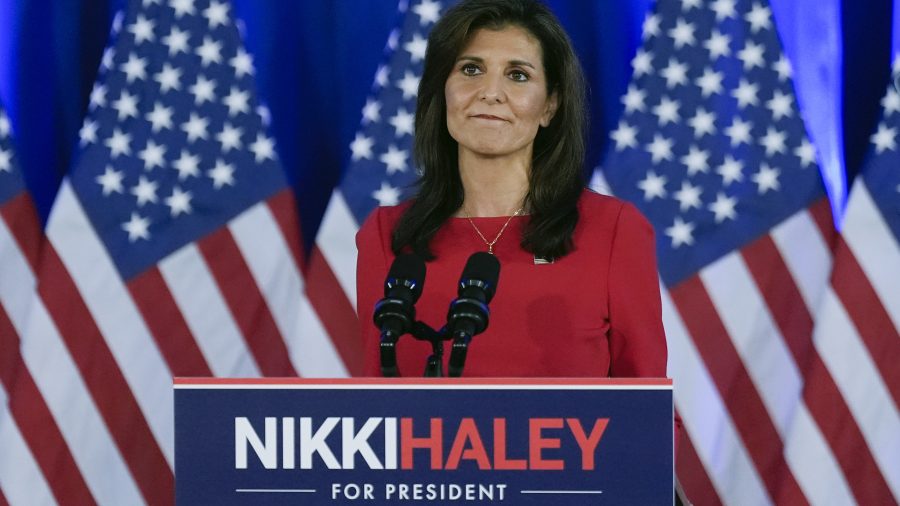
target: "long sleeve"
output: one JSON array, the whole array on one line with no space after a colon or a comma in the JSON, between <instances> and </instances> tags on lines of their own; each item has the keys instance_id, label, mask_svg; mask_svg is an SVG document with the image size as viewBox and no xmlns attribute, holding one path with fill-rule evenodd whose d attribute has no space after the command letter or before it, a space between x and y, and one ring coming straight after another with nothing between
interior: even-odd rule
<instances>
[{"instance_id":1,"label":"long sleeve","mask_svg":"<svg viewBox=\"0 0 900 506\"><path fill-rule=\"evenodd\" d=\"M374 306L383 294L383 285L388 269L388 248L384 240L386 236L383 230L383 214L381 208L376 208L365 221L356 236L357 254L357 311L364 348L364 375L369 376L381 376L378 349L379 333L372 321Z\"/></svg>"},{"instance_id":2,"label":"long sleeve","mask_svg":"<svg viewBox=\"0 0 900 506\"><path fill-rule=\"evenodd\" d=\"M665 377L667 353L665 336L662 323L658 273L656 267L654 235L651 225L631 204L624 204L621 209L615 229L609 266L609 310L610 330L609 334L611 363L610 375L614 377Z\"/></svg>"},{"instance_id":3,"label":"long sleeve","mask_svg":"<svg viewBox=\"0 0 900 506\"><path fill-rule=\"evenodd\" d=\"M632 204L624 204L619 215L611 253L609 281L611 377L666 377L667 351L666 340L662 322L658 272L656 266L654 234L652 227ZM676 412L674 419L674 450L677 455L683 425Z\"/></svg>"}]
</instances>

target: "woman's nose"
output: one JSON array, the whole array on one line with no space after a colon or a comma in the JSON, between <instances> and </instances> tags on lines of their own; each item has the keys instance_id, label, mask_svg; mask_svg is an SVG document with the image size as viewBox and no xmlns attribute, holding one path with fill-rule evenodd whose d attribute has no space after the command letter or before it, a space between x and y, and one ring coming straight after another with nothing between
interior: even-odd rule
<instances>
[{"instance_id":1,"label":"woman's nose","mask_svg":"<svg viewBox=\"0 0 900 506\"><path fill-rule=\"evenodd\" d=\"M499 73L487 73L482 81L483 87L482 87L480 99L488 103L501 103L505 101L506 97L503 85L504 85L503 78Z\"/></svg>"}]
</instances>

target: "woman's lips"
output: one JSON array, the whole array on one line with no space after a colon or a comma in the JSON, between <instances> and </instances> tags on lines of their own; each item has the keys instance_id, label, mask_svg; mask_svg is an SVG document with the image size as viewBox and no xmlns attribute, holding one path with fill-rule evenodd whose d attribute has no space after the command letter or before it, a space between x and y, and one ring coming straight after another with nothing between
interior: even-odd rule
<instances>
[{"instance_id":1,"label":"woman's lips","mask_svg":"<svg viewBox=\"0 0 900 506\"><path fill-rule=\"evenodd\" d=\"M471 117L475 118L494 121L506 121L505 119L497 116L485 114L477 114L479 115L474 115Z\"/></svg>"}]
</instances>

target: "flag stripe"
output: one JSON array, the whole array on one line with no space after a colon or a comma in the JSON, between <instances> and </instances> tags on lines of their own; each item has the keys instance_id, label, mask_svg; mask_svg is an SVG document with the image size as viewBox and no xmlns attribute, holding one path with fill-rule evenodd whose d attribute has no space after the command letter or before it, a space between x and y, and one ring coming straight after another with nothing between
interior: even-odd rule
<instances>
[{"instance_id":1,"label":"flag stripe","mask_svg":"<svg viewBox=\"0 0 900 506\"><path fill-rule=\"evenodd\" d=\"M845 305L841 303L834 291L829 290L822 305L814 339L818 350L852 412L880 469L893 493L896 501L900 496L900 430L900 414L874 364L871 356L858 337Z\"/></svg>"},{"instance_id":2,"label":"flag stripe","mask_svg":"<svg viewBox=\"0 0 900 506\"><path fill-rule=\"evenodd\" d=\"M189 244L170 255L158 264L160 272L184 318L213 373L217 376L253 377L259 375L259 370L251 355L234 319L225 302L217 284L195 244Z\"/></svg>"},{"instance_id":3,"label":"flag stripe","mask_svg":"<svg viewBox=\"0 0 900 506\"><path fill-rule=\"evenodd\" d=\"M702 281L695 274L671 289L672 300L682 318L722 396L723 400L770 495L776 503L782 501L786 504L808 504L807 500L783 457L783 444L746 369L737 352Z\"/></svg>"},{"instance_id":4,"label":"flag stripe","mask_svg":"<svg viewBox=\"0 0 900 506\"><path fill-rule=\"evenodd\" d=\"M356 308L356 268L357 254L355 238L359 225L350 210L340 190L335 190L330 199L321 223L317 238L316 245L326 260L331 274L339 283L351 308Z\"/></svg>"},{"instance_id":5,"label":"flag stripe","mask_svg":"<svg viewBox=\"0 0 900 506\"><path fill-rule=\"evenodd\" d=\"M298 347L305 350L299 358L299 366L302 373L309 377L346 377L350 375L332 339L327 332L321 320L305 295L299 303L299 311L298 316L303 325L300 334Z\"/></svg>"},{"instance_id":6,"label":"flag stripe","mask_svg":"<svg viewBox=\"0 0 900 506\"><path fill-rule=\"evenodd\" d=\"M823 231L818 227L814 214L810 211L796 213L787 220L772 229L771 237L776 245L782 259L791 273L792 278L804 301L809 314L818 307L823 293L828 284L828 275L832 266L831 236L823 236Z\"/></svg>"},{"instance_id":7,"label":"flag stripe","mask_svg":"<svg viewBox=\"0 0 900 506\"><path fill-rule=\"evenodd\" d=\"M172 417L158 407L172 404L171 374L110 256L97 235L71 185L67 181L62 184L48 222L46 249L52 249L54 253L42 257L42 264L49 257L50 271L40 273L39 289L43 292L50 292L56 284L71 288L72 302L60 299L53 308L47 303L48 309L53 317L69 326L58 325L64 340L78 339L80 318L86 318L83 325L93 333L90 337L97 340L89 346L100 345L111 354L112 361L100 364L115 367L107 374L126 380L122 385L116 384L114 388L126 388L129 399L135 400L140 411L132 415L137 419L143 416L170 468L174 460L171 443L174 433ZM64 280L54 279L55 274L66 275ZM80 359L73 353L76 363Z\"/></svg>"},{"instance_id":8,"label":"flag stripe","mask_svg":"<svg viewBox=\"0 0 900 506\"><path fill-rule=\"evenodd\" d=\"M212 373L179 308L175 302L158 268L154 266L148 269L128 282L127 286L134 301L149 329L173 376L210 376Z\"/></svg>"},{"instance_id":9,"label":"flag stripe","mask_svg":"<svg viewBox=\"0 0 900 506\"><path fill-rule=\"evenodd\" d=\"M27 314L32 294L32 289L35 285L35 278L24 253L18 246L13 235L15 231L7 227L7 223L0 218L0 244L5 244L9 247L0 248L0 306L4 307L8 314L13 318Z\"/></svg>"},{"instance_id":10,"label":"flag stripe","mask_svg":"<svg viewBox=\"0 0 900 506\"><path fill-rule=\"evenodd\" d=\"M885 382L895 405L900 405L900 333L892 321L868 277L863 271L852 251L844 241L840 240L838 247L835 253L836 263L832 277L832 286L837 296L841 301L855 327L856 331L866 347L878 371Z\"/></svg>"},{"instance_id":11,"label":"flag stripe","mask_svg":"<svg viewBox=\"0 0 900 506\"><path fill-rule=\"evenodd\" d=\"M752 279L759 288L768 311L779 328L787 346L797 364L806 364L813 358L814 350L811 346L811 336L813 322L804 299L795 283L792 275L773 240L769 235L763 235L743 248L740 254Z\"/></svg>"},{"instance_id":12,"label":"flag stripe","mask_svg":"<svg viewBox=\"0 0 900 506\"><path fill-rule=\"evenodd\" d=\"M298 301L300 306L296 316L297 328L293 335L295 349L303 352L292 351L293 361L301 375L316 377L346 377L348 372L331 336L327 332L307 297L306 288L303 277L300 277L301 291ZM269 200L269 207L276 222L290 249L298 269L302 270L304 265L302 252L300 248L300 225L297 219L296 208L291 191L287 188Z\"/></svg>"},{"instance_id":13,"label":"flag stripe","mask_svg":"<svg viewBox=\"0 0 900 506\"><path fill-rule=\"evenodd\" d=\"M298 216L293 192L290 188L286 188L269 199L269 207L275 220L277 223L286 243L290 249L294 261L298 270L302 271L305 264L304 257L301 245L303 244L301 230L301 226Z\"/></svg>"},{"instance_id":14,"label":"flag stripe","mask_svg":"<svg viewBox=\"0 0 900 506\"><path fill-rule=\"evenodd\" d=\"M792 421L810 429L813 433L802 441L811 445L806 448L797 448L798 441L792 446L786 446L786 460L808 500L815 500L814 493L821 488L817 480L840 481L840 471L821 434L817 429L806 406L800 402L803 385L802 378L765 304L765 294L773 288L767 284L760 285L752 278L744 259L752 249L745 248L740 254L729 254L701 271L701 278L727 332L731 338L742 362L766 407L780 438L779 443L787 441L788 430ZM814 455L813 463L798 462L804 454ZM768 241L767 236L763 236L757 241Z\"/></svg>"},{"instance_id":15,"label":"flag stripe","mask_svg":"<svg viewBox=\"0 0 900 506\"><path fill-rule=\"evenodd\" d=\"M828 373L812 342L813 320L797 287L793 282L793 277L774 242L769 236L763 236L743 249L743 257L757 285L764 287L762 292L769 312L772 316L791 353L803 379L802 397L805 403L831 448L853 491L856 501L862 504L873 504L876 498L889 495L887 485L881 477L873 458L858 427L832 378ZM798 450L797 456L801 461L818 462L809 451ZM807 488L808 493L826 490L820 485ZM845 479L839 472L831 477L844 484ZM803 430L794 430L794 438L806 435ZM798 439L785 438L789 443Z\"/></svg>"},{"instance_id":16,"label":"flag stripe","mask_svg":"<svg viewBox=\"0 0 900 506\"><path fill-rule=\"evenodd\" d=\"M55 484L55 491L51 490L43 472L38 466L30 448L13 417L5 408L9 396L0 384L0 448L2 448L4 458L0 460L0 505L9 504L6 495L10 497L14 504L53 504L60 501L59 490L62 484ZM94 505L93 498L89 495L79 497L83 499L77 504ZM0 333L5 330L0 322Z\"/></svg>"},{"instance_id":17,"label":"flag stripe","mask_svg":"<svg viewBox=\"0 0 900 506\"><path fill-rule=\"evenodd\" d=\"M288 356L294 369L300 371L296 360L303 350L298 348L294 337L299 329L299 323L296 305L302 295L303 285L291 253L281 234L268 206L262 203L247 210L229 224L231 234L252 275L254 285L259 287L285 345Z\"/></svg>"},{"instance_id":18,"label":"flag stripe","mask_svg":"<svg viewBox=\"0 0 900 506\"><path fill-rule=\"evenodd\" d=\"M345 293L342 289L327 260L315 245L311 251L307 274L306 293L311 305L315 310L335 345L348 372L355 377L363 374L363 347L360 338L360 324L366 324L370 321L368 317L357 318L356 311Z\"/></svg>"},{"instance_id":19,"label":"flag stripe","mask_svg":"<svg viewBox=\"0 0 900 506\"><path fill-rule=\"evenodd\" d=\"M27 193L21 193L0 206L0 214L8 227L15 242L6 242L0 243L8 245L16 244L21 253L28 262L31 272L36 272L37 268L39 249L42 236L41 231L42 227L38 220L36 211L33 202Z\"/></svg>"},{"instance_id":20,"label":"flag stripe","mask_svg":"<svg viewBox=\"0 0 900 506\"><path fill-rule=\"evenodd\" d=\"M8 409L21 434L43 475L51 478L49 484L57 501L71 500L79 504L88 504L94 501L56 424L21 355L20 344L17 334L7 314L0 304L0 381L9 396Z\"/></svg>"},{"instance_id":21,"label":"flag stripe","mask_svg":"<svg viewBox=\"0 0 900 506\"><path fill-rule=\"evenodd\" d=\"M827 198L822 198L813 203L807 210L810 215L813 219L820 231L821 235L828 246L830 251L834 249L836 238L837 240L837 232L834 225L834 221L831 209L830 203Z\"/></svg>"},{"instance_id":22,"label":"flag stripe","mask_svg":"<svg viewBox=\"0 0 900 506\"><path fill-rule=\"evenodd\" d=\"M9 506L9 504L3 492L3 489L1 485L0 488L0 506Z\"/></svg>"},{"instance_id":23,"label":"flag stripe","mask_svg":"<svg viewBox=\"0 0 900 506\"><path fill-rule=\"evenodd\" d=\"M788 432L782 431L783 438L786 442L788 459L795 468L816 469L804 489L812 502L817 504L829 497L847 502L852 500L844 474L835 466L840 465L844 472L862 460L859 468L866 469L866 456L871 470L875 470L874 462L866 450L861 450L854 445L864 445L864 441L834 383L817 353L812 342L813 321L795 279L773 238L766 234L743 249L742 256L755 285L761 287L761 295L771 316L778 328L769 330L768 334L774 337L780 334L792 356L800 377L802 398L806 407L801 406L801 413L809 413L815 421L802 416L794 417L793 426ZM866 496L866 492L855 486L854 491L857 498ZM826 280L826 270L822 270L819 277ZM827 484L816 483L816 476ZM823 436L828 446L820 440Z\"/></svg>"},{"instance_id":24,"label":"flag stripe","mask_svg":"<svg viewBox=\"0 0 900 506\"><path fill-rule=\"evenodd\" d=\"M209 267L211 274L216 281L227 304L235 319L262 374L266 376L297 376L296 371L290 361L288 350L262 294L255 282L248 266L228 228L222 228L198 241L198 248Z\"/></svg>"},{"instance_id":25,"label":"flag stripe","mask_svg":"<svg viewBox=\"0 0 900 506\"><path fill-rule=\"evenodd\" d=\"M78 366L56 327L43 301L36 297L27 318L15 325L25 337L21 342L21 354L69 447L94 497L102 504L137 504L145 502L110 429L101 417L85 379L79 373Z\"/></svg>"},{"instance_id":26,"label":"flag stripe","mask_svg":"<svg viewBox=\"0 0 900 506\"><path fill-rule=\"evenodd\" d=\"M798 404L798 414L783 435L785 443L785 458L793 470L810 504L855 504L854 496L836 460L829 447L823 443L823 435L804 404Z\"/></svg>"},{"instance_id":27,"label":"flag stripe","mask_svg":"<svg viewBox=\"0 0 900 506\"><path fill-rule=\"evenodd\" d=\"M35 280L28 262L15 245L26 243L14 239L5 225L5 221L0 219L0 240L11 247L3 248L8 253L0 262L0 299L5 307L16 309L11 315L13 325L19 333L28 332L28 339L15 346L21 350L24 370L29 371L41 397L35 397L31 402L42 403L53 414L50 420L56 420L57 428L67 443L59 443L60 460L64 452L69 452L78 464L79 469L93 496L111 503L133 503L141 500L129 474L94 407L68 352L64 348L56 330L52 325L42 302L33 295ZM111 491L110 481L121 482L119 491ZM26 229L16 228L19 234L29 234ZM26 316L28 308L32 308L30 320ZM76 488L72 494L79 496Z\"/></svg>"},{"instance_id":28,"label":"flag stripe","mask_svg":"<svg viewBox=\"0 0 900 506\"><path fill-rule=\"evenodd\" d=\"M298 302L303 300L304 285L289 248L274 218L270 205L258 205L244 213L230 224L231 231L249 267L257 285L263 288L263 294L287 346L293 366L303 375L307 375L300 363L309 363L304 358L304 354L318 354L318 359L326 361L316 366L318 372L327 372L329 377L340 374L344 369L336 352L324 332L315 332L316 324L307 329L303 328L303 321L297 307ZM302 341L302 333L310 333L307 342ZM322 350L315 349L324 346Z\"/></svg>"},{"instance_id":29,"label":"flag stripe","mask_svg":"<svg viewBox=\"0 0 900 506\"><path fill-rule=\"evenodd\" d=\"M38 257L41 241L41 225L37 217L37 212L34 207L34 203L28 195L23 192L10 199L0 207L0 215L6 223L16 243L30 266L32 273L37 270ZM10 242L1 244L14 244Z\"/></svg>"},{"instance_id":30,"label":"flag stripe","mask_svg":"<svg viewBox=\"0 0 900 506\"><path fill-rule=\"evenodd\" d=\"M894 329L900 327L900 299L897 295L897 282L900 278L900 244L883 220L881 213L872 198L866 185L861 183L854 186L851 200L848 205L843 226L843 235L846 242L877 296L890 318ZM900 347L898 340L893 340L893 346ZM894 215L891 219L895 220L899 217Z\"/></svg>"},{"instance_id":31,"label":"flag stripe","mask_svg":"<svg viewBox=\"0 0 900 506\"><path fill-rule=\"evenodd\" d=\"M716 493L713 485L704 469L703 465L698 456L692 442L691 438L686 436L682 438L679 444L676 460L676 473L681 487L684 492L684 496L697 506L719 506L723 504Z\"/></svg>"},{"instance_id":32,"label":"flag stripe","mask_svg":"<svg viewBox=\"0 0 900 506\"><path fill-rule=\"evenodd\" d=\"M82 300L75 284L53 247L46 245L43 251L42 274L55 281L51 289L47 284L40 285L38 290L80 372L101 415L126 462L146 501L150 504L168 504L174 493L174 479L170 468L135 398L87 307Z\"/></svg>"},{"instance_id":33,"label":"flag stripe","mask_svg":"<svg viewBox=\"0 0 900 506\"><path fill-rule=\"evenodd\" d=\"M771 502L760 476L728 413L721 396L682 320L667 290L661 290L662 311L669 351L669 376L677 378L677 385L674 391L677 409L682 416L685 432L690 438L704 468L692 472L706 474L713 483L717 495L726 504L766 504Z\"/></svg>"}]
</instances>

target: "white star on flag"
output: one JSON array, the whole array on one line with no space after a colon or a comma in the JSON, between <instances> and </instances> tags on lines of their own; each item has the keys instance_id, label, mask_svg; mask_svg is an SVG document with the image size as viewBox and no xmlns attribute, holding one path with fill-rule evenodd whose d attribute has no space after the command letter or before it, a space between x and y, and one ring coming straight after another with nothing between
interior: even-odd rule
<instances>
[{"instance_id":1,"label":"white star on flag","mask_svg":"<svg viewBox=\"0 0 900 506\"><path fill-rule=\"evenodd\" d=\"M651 170L647 172L645 179L639 182L638 186L644 193L644 199L648 201L652 200L654 198L663 198L667 196L665 186L667 179L665 176L658 175L653 171Z\"/></svg>"},{"instance_id":2,"label":"white star on flag","mask_svg":"<svg viewBox=\"0 0 900 506\"><path fill-rule=\"evenodd\" d=\"M383 182L380 188L373 193L372 197L378 201L379 205L384 206L391 206L399 204L399 190L386 182Z\"/></svg>"},{"instance_id":3,"label":"white star on flag","mask_svg":"<svg viewBox=\"0 0 900 506\"><path fill-rule=\"evenodd\" d=\"M677 248L683 245L691 245L694 243L693 232L695 226L691 223L685 223L680 217L676 217L672 226L665 229L665 234L672 239L672 247Z\"/></svg>"},{"instance_id":4,"label":"white star on flag","mask_svg":"<svg viewBox=\"0 0 900 506\"><path fill-rule=\"evenodd\" d=\"M134 242L140 239L149 240L150 236L149 231L149 227L150 223L148 219L141 217L138 213L133 212L130 220L122 225L122 229L128 233L128 238L130 242Z\"/></svg>"},{"instance_id":5,"label":"white star on flag","mask_svg":"<svg viewBox=\"0 0 900 506\"><path fill-rule=\"evenodd\" d=\"M357 133L355 138L350 146L352 153L352 160L357 161L361 159L371 159L372 155L372 148L374 144L374 140L359 133Z\"/></svg>"},{"instance_id":6,"label":"white star on flag","mask_svg":"<svg viewBox=\"0 0 900 506\"><path fill-rule=\"evenodd\" d=\"M412 11L419 16L421 26L426 26L430 24L436 23L440 16L441 3L430 0L425 0L420 3L412 7Z\"/></svg>"},{"instance_id":7,"label":"white star on flag","mask_svg":"<svg viewBox=\"0 0 900 506\"><path fill-rule=\"evenodd\" d=\"M396 114L389 119L389 123L395 128L395 136L399 138L405 135L412 135L414 127L414 115L406 111L404 107L399 107Z\"/></svg>"},{"instance_id":8,"label":"white star on flag","mask_svg":"<svg viewBox=\"0 0 900 506\"><path fill-rule=\"evenodd\" d=\"M102 192L104 196L107 196L114 192L117 193L123 193L124 189L122 184L124 175L121 171L114 170L111 166L107 166L104 173L96 178L97 183L102 186Z\"/></svg>"}]
</instances>

